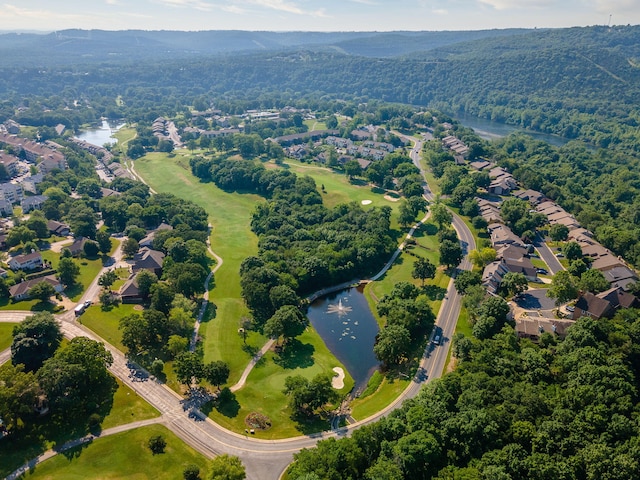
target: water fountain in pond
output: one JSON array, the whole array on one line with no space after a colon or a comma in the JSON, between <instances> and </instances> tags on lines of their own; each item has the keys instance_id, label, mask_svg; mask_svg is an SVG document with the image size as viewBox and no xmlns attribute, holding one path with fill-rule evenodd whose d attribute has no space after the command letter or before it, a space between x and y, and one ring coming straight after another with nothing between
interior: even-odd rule
<instances>
[{"instance_id":1,"label":"water fountain in pond","mask_svg":"<svg viewBox=\"0 0 640 480\"><path fill-rule=\"evenodd\" d=\"M342 303L342 299L340 299L338 303L339 304L332 304L328 305L327 309L327 313L338 313L339 316L344 315L352 311L352 307L348 306L344 306Z\"/></svg>"}]
</instances>

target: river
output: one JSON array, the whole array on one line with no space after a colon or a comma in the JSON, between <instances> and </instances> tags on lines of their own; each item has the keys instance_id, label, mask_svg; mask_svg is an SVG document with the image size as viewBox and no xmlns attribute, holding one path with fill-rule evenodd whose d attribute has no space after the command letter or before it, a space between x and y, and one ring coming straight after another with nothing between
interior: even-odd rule
<instances>
[{"instance_id":1,"label":"river","mask_svg":"<svg viewBox=\"0 0 640 480\"><path fill-rule=\"evenodd\" d=\"M453 117L466 127L471 128L475 131L477 135L486 140L493 140L505 137L514 132L519 132L530 136L538 140L544 141L552 145L560 147L568 143L571 139L566 138L556 135L547 134L523 129L519 127L478 117L464 113L458 113Z\"/></svg>"},{"instance_id":2,"label":"river","mask_svg":"<svg viewBox=\"0 0 640 480\"><path fill-rule=\"evenodd\" d=\"M74 137L78 139L85 141L94 145L102 146L108 143L117 143L117 139L111 136L126 124L119 122L112 122L110 123L104 118L100 127L85 130Z\"/></svg>"},{"instance_id":3,"label":"river","mask_svg":"<svg viewBox=\"0 0 640 480\"><path fill-rule=\"evenodd\" d=\"M355 391L362 390L366 385L371 375L378 368L379 363L373 352L373 348L378 330L378 325L370 310L362 289L358 287L348 289L319 298L310 305L307 315L313 326L319 334L329 349L344 366L355 381Z\"/></svg>"}]
</instances>

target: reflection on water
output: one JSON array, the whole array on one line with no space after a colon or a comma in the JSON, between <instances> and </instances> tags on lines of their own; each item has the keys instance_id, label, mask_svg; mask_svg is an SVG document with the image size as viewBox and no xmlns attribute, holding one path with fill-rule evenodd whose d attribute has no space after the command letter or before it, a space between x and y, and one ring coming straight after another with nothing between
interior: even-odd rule
<instances>
[{"instance_id":1,"label":"reflection on water","mask_svg":"<svg viewBox=\"0 0 640 480\"><path fill-rule=\"evenodd\" d=\"M530 136L538 140L544 141L552 145L560 147L567 143L571 140L560 136L525 130L515 126L478 117L464 113L457 113L454 118L466 127L473 129L477 135L486 140L493 140L505 137L514 132L519 132Z\"/></svg>"},{"instance_id":2,"label":"reflection on water","mask_svg":"<svg viewBox=\"0 0 640 480\"><path fill-rule=\"evenodd\" d=\"M373 347L378 330L377 322L371 313L367 302L361 290L356 288L350 288L319 299L312 303L309 308L307 314L313 326L319 334L329 349L344 365L354 379L357 389L364 388L371 374L375 371L379 364L373 352Z\"/></svg>"},{"instance_id":3,"label":"reflection on water","mask_svg":"<svg viewBox=\"0 0 640 480\"><path fill-rule=\"evenodd\" d=\"M106 120L102 120L101 127L97 128L88 129L78 134L75 138L85 141L94 145L102 146L108 143L117 143L117 139L112 137L112 134L116 132L125 125L122 123L110 123Z\"/></svg>"}]
</instances>

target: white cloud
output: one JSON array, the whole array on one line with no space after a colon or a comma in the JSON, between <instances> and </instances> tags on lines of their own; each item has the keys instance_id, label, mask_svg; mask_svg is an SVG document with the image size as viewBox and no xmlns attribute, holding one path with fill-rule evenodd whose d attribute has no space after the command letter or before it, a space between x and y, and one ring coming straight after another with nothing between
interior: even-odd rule
<instances>
[{"instance_id":1,"label":"white cloud","mask_svg":"<svg viewBox=\"0 0 640 480\"><path fill-rule=\"evenodd\" d=\"M539 7L543 7L550 6L555 3L558 3L553 0L479 0L480 3L490 6L497 10L520 9L524 8Z\"/></svg>"},{"instance_id":2,"label":"white cloud","mask_svg":"<svg viewBox=\"0 0 640 480\"><path fill-rule=\"evenodd\" d=\"M373 6L377 6L380 5L379 2L372 0L349 0L350 2L355 3Z\"/></svg>"},{"instance_id":3,"label":"white cloud","mask_svg":"<svg viewBox=\"0 0 640 480\"><path fill-rule=\"evenodd\" d=\"M29 19L33 20L54 19L65 19L69 20L74 19L81 19L85 16L77 14L64 14L57 11L21 8L10 4L2 4L3 9L2 20L6 20L8 18L15 18L20 20Z\"/></svg>"},{"instance_id":4,"label":"white cloud","mask_svg":"<svg viewBox=\"0 0 640 480\"><path fill-rule=\"evenodd\" d=\"M198 10L205 11L209 11L215 9L215 5L203 0L156 0L156 4L157 3L170 7L181 8L192 8Z\"/></svg>"}]
</instances>

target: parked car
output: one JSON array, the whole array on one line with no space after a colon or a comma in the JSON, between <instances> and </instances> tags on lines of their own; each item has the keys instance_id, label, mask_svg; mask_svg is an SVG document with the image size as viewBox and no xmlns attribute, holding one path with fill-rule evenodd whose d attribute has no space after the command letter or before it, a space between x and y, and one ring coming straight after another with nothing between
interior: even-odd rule
<instances>
[{"instance_id":1,"label":"parked car","mask_svg":"<svg viewBox=\"0 0 640 480\"><path fill-rule=\"evenodd\" d=\"M546 274L544 275L548 274L548 271L546 269L542 268L538 268L537 270L536 268L536 273L541 274Z\"/></svg>"},{"instance_id":2,"label":"parked car","mask_svg":"<svg viewBox=\"0 0 640 480\"><path fill-rule=\"evenodd\" d=\"M566 310L570 312L574 312L575 311L575 307L573 306L565 306Z\"/></svg>"}]
</instances>

